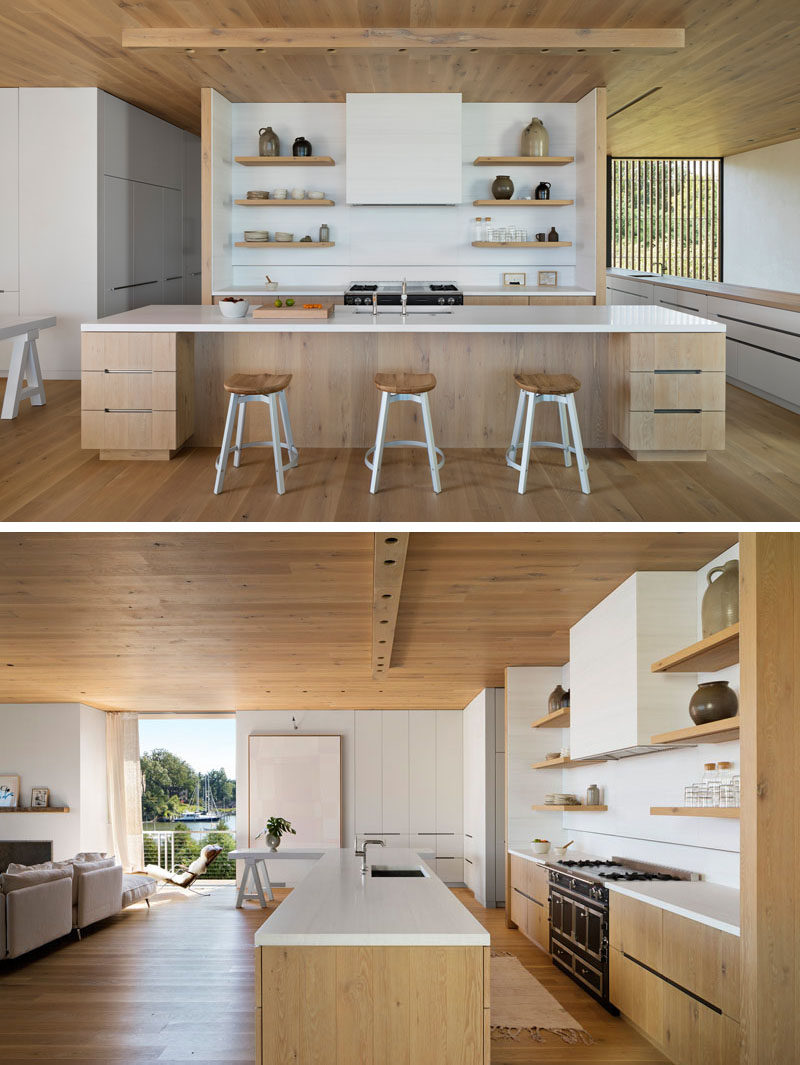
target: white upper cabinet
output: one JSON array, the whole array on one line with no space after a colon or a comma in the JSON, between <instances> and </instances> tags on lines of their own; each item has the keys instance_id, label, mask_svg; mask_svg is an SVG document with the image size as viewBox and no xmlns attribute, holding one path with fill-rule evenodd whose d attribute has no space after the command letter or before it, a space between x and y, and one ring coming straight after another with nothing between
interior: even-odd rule
<instances>
[{"instance_id":1,"label":"white upper cabinet","mask_svg":"<svg viewBox=\"0 0 800 1065\"><path fill-rule=\"evenodd\" d=\"M436 714L425 710L409 711L409 801L410 833L415 834L432 834L436 832Z\"/></svg>"},{"instance_id":2,"label":"white upper cabinet","mask_svg":"<svg viewBox=\"0 0 800 1065\"><path fill-rule=\"evenodd\" d=\"M19 288L19 212L18 189L19 155L19 91L15 88L2 88L0 92L0 186L0 292L17 292Z\"/></svg>"},{"instance_id":3,"label":"white upper cabinet","mask_svg":"<svg viewBox=\"0 0 800 1065\"><path fill-rule=\"evenodd\" d=\"M355 712L355 830L357 835L374 834L382 831L382 760L383 754L381 713L372 711Z\"/></svg>"},{"instance_id":4,"label":"white upper cabinet","mask_svg":"<svg viewBox=\"0 0 800 1065\"><path fill-rule=\"evenodd\" d=\"M358 93L346 95L346 199L348 204L443 205L460 203L462 199L462 136L461 93Z\"/></svg>"},{"instance_id":5,"label":"white upper cabinet","mask_svg":"<svg viewBox=\"0 0 800 1065\"><path fill-rule=\"evenodd\" d=\"M651 663L697 640L697 596L696 575L692 572L636 572L570 629L570 752L573 759L649 745L652 735L689 724L688 701L697 684L695 675L651 673Z\"/></svg>"},{"instance_id":6,"label":"white upper cabinet","mask_svg":"<svg viewBox=\"0 0 800 1065\"><path fill-rule=\"evenodd\" d=\"M383 712L382 743L382 832L403 837L402 845L406 845L409 831L409 716L408 711Z\"/></svg>"},{"instance_id":7,"label":"white upper cabinet","mask_svg":"<svg viewBox=\"0 0 800 1065\"><path fill-rule=\"evenodd\" d=\"M462 711L436 710L436 834L453 834L457 840L455 854L460 857L463 852L463 718Z\"/></svg>"}]
</instances>

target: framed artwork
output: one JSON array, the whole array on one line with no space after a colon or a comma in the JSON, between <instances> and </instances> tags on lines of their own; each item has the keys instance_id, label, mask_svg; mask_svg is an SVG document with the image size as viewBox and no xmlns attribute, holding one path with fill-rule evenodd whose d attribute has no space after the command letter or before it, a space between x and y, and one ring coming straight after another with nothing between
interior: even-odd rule
<instances>
[{"instance_id":1,"label":"framed artwork","mask_svg":"<svg viewBox=\"0 0 800 1065\"><path fill-rule=\"evenodd\" d=\"M297 834L282 836L281 849L340 848L342 838L342 807L341 736L293 733L276 735L250 735L248 739L248 846L254 846L256 837L270 817L279 816L290 821Z\"/></svg>"},{"instance_id":2,"label":"framed artwork","mask_svg":"<svg viewBox=\"0 0 800 1065\"><path fill-rule=\"evenodd\" d=\"M0 808L15 808L18 806L20 785L20 777L17 775L0 775Z\"/></svg>"},{"instance_id":3,"label":"framed artwork","mask_svg":"<svg viewBox=\"0 0 800 1065\"><path fill-rule=\"evenodd\" d=\"M542 287L556 287L558 283L557 278L557 271L553 270L540 270L538 273L538 285Z\"/></svg>"},{"instance_id":4,"label":"framed artwork","mask_svg":"<svg viewBox=\"0 0 800 1065\"><path fill-rule=\"evenodd\" d=\"M34 787L31 791L31 799L30 804L31 808L46 808L49 804L49 788L43 787Z\"/></svg>"},{"instance_id":5,"label":"framed artwork","mask_svg":"<svg viewBox=\"0 0 800 1065\"><path fill-rule=\"evenodd\" d=\"M523 287L527 284L526 273L524 272L503 272L503 287Z\"/></svg>"}]
</instances>

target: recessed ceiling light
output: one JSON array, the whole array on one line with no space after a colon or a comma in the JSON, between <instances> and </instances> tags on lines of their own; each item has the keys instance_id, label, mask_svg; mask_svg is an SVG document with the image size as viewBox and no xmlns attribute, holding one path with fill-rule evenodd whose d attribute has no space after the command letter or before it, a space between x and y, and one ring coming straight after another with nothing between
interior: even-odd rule
<instances>
[{"instance_id":1,"label":"recessed ceiling light","mask_svg":"<svg viewBox=\"0 0 800 1065\"><path fill-rule=\"evenodd\" d=\"M546 47L545 48L541 48L540 51L543 54L548 53L550 49Z\"/></svg>"},{"instance_id":2,"label":"recessed ceiling light","mask_svg":"<svg viewBox=\"0 0 800 1065\"><path fill-rule=\"evenodd\" d=\"M612 48L611 51L613 53L618 53L622 50L619 48Z\"/></svg>"},{"instance_id":3,"label":"recessed ceiling light","mask_svg":"<svg viewBox=\"0 0 800 1065\"><path fill-rule=\"evenodd\" d=\"M266 52L266 48L262 47L258 47L260 48L256 48L256 52L260 54Z\"/></svg>"},{"instance_id":4,"label":"recessed ceiling light","mask_svg":"<svg viewBox=\"0 0 800 1065\"><path fill-rule=\"evenodd\" d=\"M403 53L407 51L408 50L404 47L400 47L402 48L398 48L398 53Z\"/></svg>"},{"instance_id":5,"label":"recessed ceiling light","mask_svg":"<svg viewBox=\"0 0 800 1065\"><path fill-rule=\"evenodd\" d=\"M576 51L578 53L585 53L586 49L584 48L577 48Z\"/></svg>"},{"instance_id":6,"label":"recessed ceiling light","mask_svg":"<svg viewBox=\"0 0 800 1065\"><path fill-rule=\"evenodd\" d=\"M474 47L469 49L469 51L472 53L476 53L480 50L476 47Z\"/></svg>"},{"instance_id":7,"label":"recessed ceiling light","mask_svg":"<svg viewBox=\"0 0 800 1065\"><path fill-rule=\"evenodd\" d=\"M336 52L336 48L332 47L330 47L326 49L329 54L335 54Z\"/></svg>"},{"instance_id":8,"label":"recessed ceiling light","mask_svg":"<svg viewBox=\"0 0 800 1065\"><path fill-rule=\"evenodd\" d=\"M218 48L217 51L219 53L223 53L227 52L227 48Z\"/></svg>"},{"instance_id":9,"label":"recessed ceiling light","mask_svg":"<svg viewBox=\"0 0 800 1065\"><path fill-rule=\"evenodd\" d=\"M193 48L186 48L184 53L191 55L195 54L195 49Z\"/></svg>"}]
</instances>

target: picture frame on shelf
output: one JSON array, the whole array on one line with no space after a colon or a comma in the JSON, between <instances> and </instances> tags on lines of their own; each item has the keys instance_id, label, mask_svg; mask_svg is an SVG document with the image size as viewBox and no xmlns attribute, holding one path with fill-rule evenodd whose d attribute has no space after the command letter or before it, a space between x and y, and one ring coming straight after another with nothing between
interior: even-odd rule
<instances>
[{"instance_id":1,"label":"picture frame on shelf","mask_svg":"<svg viewBox=\"0 0 800 1065\"><path fill-rule=\"evenodd\" d=\"M50 792L48 787L33 787L31 791L30 808L45 808L49 806L49 802Z\"/></svg>"},{"instance_id":2,"label":"picture frame on shelf","mask_svg":"<svg viewBox=\"0 0 800 1065\"><path fill-rule=\"evenodd\" d=\"M538 273L538 286L543 287L557 287L558 283L558 276L556 270L540 270Z\"/></svg>"},{"instance_id":3,"label":"picture frame on shelf","mask_svg":"<svg viewBox=\"0 0 800 1065\"><path fill-rule=\"evenodd\" d=\"M0 775L0 808L13 809L17 807L19 802L20 780L19 775L9 774Z\"/></svg>"},{"instance_id":4,"label":"picture frame on shelf","mask_svg":"<svg viewBox=\"0 0 800 1065\"><path fill-rule=\"evenodd\" d=\"M525 287L527 283L527 276L525 272L504 272L502 276L503 280L503 286L512 288L515 287Z\"/></svg>"}]
</instances>

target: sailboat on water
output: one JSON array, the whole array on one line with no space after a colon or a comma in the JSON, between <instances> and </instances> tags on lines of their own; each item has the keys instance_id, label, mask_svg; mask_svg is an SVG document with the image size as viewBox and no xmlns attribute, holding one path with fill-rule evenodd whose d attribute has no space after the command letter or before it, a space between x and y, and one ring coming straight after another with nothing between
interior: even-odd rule
<instances>
[{"instance_id":1,"label":"sailboat on water","mask_svg":"<svg viewBox=\"0 0 800 1065\"><path fill-rule=\"evenodd\" d=\"M201 805L200 794L200 786L201 778L199 775L195 787L194 803L196 811L187 812L175 818L174 821L187 823L210 822L218 822L221 816L209 784L208 776L203 777L203 799Z\"/></svg>"}]
</instances>

